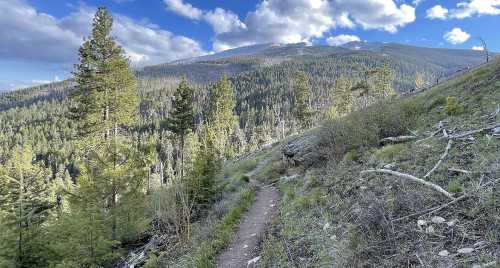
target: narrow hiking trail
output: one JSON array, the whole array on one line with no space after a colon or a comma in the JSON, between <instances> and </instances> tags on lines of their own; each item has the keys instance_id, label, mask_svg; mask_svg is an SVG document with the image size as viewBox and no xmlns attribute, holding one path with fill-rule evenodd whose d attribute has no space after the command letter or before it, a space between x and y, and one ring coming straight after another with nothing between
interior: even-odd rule
<instances>
[{"instance_id":1,"label":"narrow hiking trail","mask_svg":"<svg viewBox=\"0 0 500 268\"><path fill-rule=\"evenodd\" d=\"M269 162L269 158L260 162L254 170L247 174L251 178L251 182L257 186L258 190L255 201L251 208L247 212L243 220L238 227L238 230L229 246L217 259L217 267L224 268L254 267L259 257L259 244L263 237L274 215L277 215L280 198L279 190L273 186L266 186L262 185L255 179L255 175Z\"/></svg>"}]
</instances>

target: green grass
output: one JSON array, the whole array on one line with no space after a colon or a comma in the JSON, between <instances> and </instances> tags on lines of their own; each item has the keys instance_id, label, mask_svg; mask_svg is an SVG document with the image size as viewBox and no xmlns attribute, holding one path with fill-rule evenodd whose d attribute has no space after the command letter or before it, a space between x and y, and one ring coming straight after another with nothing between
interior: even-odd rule
<instances>
[{"instance_id":1,"label":"green grass","mask_svg":"<svg viewBox=\"0 0 500 268\"><path fill-rule=\"evenodd\" d=\"M235 206L223 217L220 223L215 226L213 234L209 236L209 239L203 242L198 248L192 257L193 266L201 268L215 267L215 259L218 254L229 245L233 236L236 227L244 215L244 214L250 207L255 199L256 191L254 188L250 188L241 193L241 195Z\"/></svg>"}]
</instances>

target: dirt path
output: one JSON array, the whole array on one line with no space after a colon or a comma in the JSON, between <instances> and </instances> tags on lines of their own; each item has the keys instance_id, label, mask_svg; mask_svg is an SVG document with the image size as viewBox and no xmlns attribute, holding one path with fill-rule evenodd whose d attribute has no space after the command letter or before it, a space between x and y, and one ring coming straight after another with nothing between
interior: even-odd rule
<instances>
[{"instance_id":1,"label":"dirt path","mask_svg":"<svg viewBox=\"0 0 500 268\"><path fill-rule=\"evenodd\" d=\"M259 257L258 247L268 227L273 216L278 213L278 203L280 199L280 195L278 189L273 186L266 186L258 185L253 176L267 164L268 160L264 160L251 172L247 174L251 177L251 181L257 185L259 189L254 203L247 213L232 241L228 248L217 258L217 267L226 268L254 267Z\"/></svg>"}]
</instances>

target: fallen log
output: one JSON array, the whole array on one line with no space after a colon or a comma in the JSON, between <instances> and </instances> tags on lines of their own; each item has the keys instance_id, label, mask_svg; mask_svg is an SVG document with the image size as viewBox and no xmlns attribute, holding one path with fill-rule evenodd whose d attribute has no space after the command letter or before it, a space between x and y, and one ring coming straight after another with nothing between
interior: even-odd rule
<instances>
[{"instance_id":1,"label":"fallen log","mask_svg":"<svg viewBox=\"0 0 500 268\"><path fill-rule=\"evenodd\" d=\"M385 138L380 141L380 144L384 145L387 144L402 143L410 141L417 139L417 137L412 135L403 135L405 136L389 137Z\"/></svg>"},{"instance_id":2,"label":"fallen log","mask_svg":"<svg viewBox=\"0 0 500 268\"><path fill-rule=\"evenodd\" d=\"M446 157L448 155L449 151L451 148L453 142L451 138L448 142L447 147L446 145L445 151L438 161L434 167L425 174L423 178L426 178L430 176L432 172L433 172L440 166L442 162Z\"/></svg>"}]
</instances>

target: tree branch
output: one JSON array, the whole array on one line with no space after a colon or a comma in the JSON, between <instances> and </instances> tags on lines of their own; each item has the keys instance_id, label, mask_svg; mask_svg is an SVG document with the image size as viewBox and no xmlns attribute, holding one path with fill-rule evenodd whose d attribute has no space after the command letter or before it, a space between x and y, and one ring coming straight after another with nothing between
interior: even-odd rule
<instances>
[{"instance_id":1,"label":"tree branch","mask_svg":"<svg viewBox=\"0 0 500 268\"><path fill-rule=\"evenodd\" d=\"M416 177L415 176L386 169L373 169L371 170L366 170L361 172L361 174L372 173L377 173L393 175L397 177L411 181L428 187L429 188L440 193L450 199L455 200L455 199L452 194L435 184L421 179Z\"/></svg>"},{"instance_id":2,"label":"tree branch","mask_svg":"<svg viewBox=\"0 0 500 268\"><path fill-rule=\"evenodd\" d=\"M445 151L438 161L434 167L425 174L423 178L426 178L430 176L432 172L433 172L440 166L442 162L446 157L448 154L450 149L451 149L452 144L452 140L451 138L448 142L447 147L446 145Z\"/></svg>"}]
</instances>

